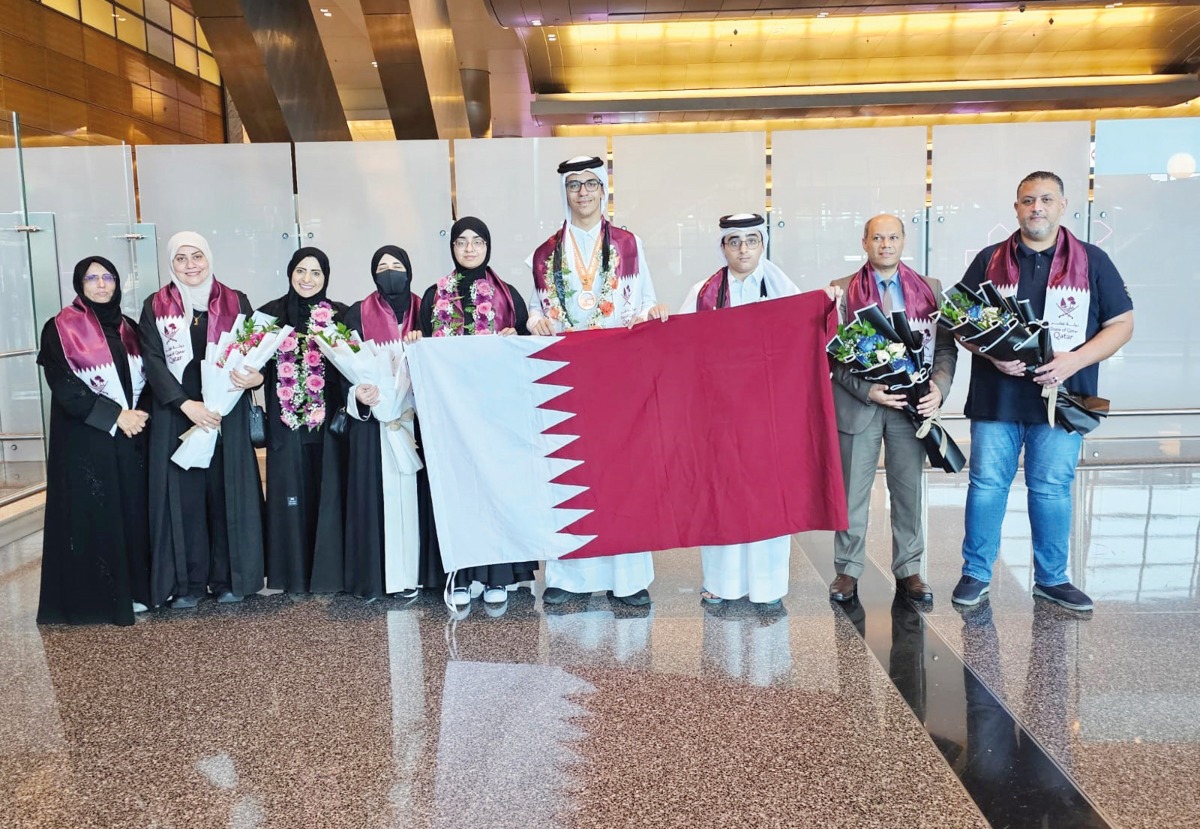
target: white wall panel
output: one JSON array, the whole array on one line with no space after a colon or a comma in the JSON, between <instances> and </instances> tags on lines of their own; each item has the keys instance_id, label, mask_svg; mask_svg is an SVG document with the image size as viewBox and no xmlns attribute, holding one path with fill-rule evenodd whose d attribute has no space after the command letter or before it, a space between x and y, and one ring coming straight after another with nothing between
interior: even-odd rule
<instances>
[{"instance_id":1,"label":"white wall panel","mask_svg":"<svg viewBox=\"0 0 1200 829\"><path fill-rule=\"evenodd\" d=\"M872 216L890 212L903 220L906 234L903 262L919 272L925 273L925 218L927 131L925 127L780 131L772 133L772 173L771 258L804 290L814 290L858 269L866 260L861 244L863 224Z\"/></svg>"},{"instance_id":2,"label":"white wall panel","mask_svg":"<svg viewBox=\"0 0 1200 829\"><path fill-rule=\"evenodd\" d=\"M613 138L613 163L615 223L641 236L658 298L676 311L692 285L714 273L724 262L719 246L718 219L723 215L741 212L762 213L765 209L765 132L684 135L618 136Z\"/></svg>"},{"instance_id":3,"label":"white wall panel","mask_svg":"<svg viewBox=\"0 0 1200 829\"><path fill-rule=\"evenodd\" d=\"M156 224L160 285L170 280L166 243L174 233L188 229L205 235L213 252L214 275L222 282L245 292L256 307L284 293L287 287L285 269L291 254L297 247L290 146L285 144L217 144L213 145L158 145L137 147L137 174L142 221Z\"/></svg>"},{"instance_id":4,"label":"white wall panel","mask_svg":"<svg viewBox=\"0 0 1200 829\"><path fill-rule=\"evenodd\" d=\"M430 141L301 143L296 145L296 170L302 245L319 247L329 255L331 271L330 296L349 305L375 290L369 263L373 252L384 244L395 244L408 251L413 268L413 289L420 292L450 270L452 262L448 234L452 223L449 150L448 141Z\"/></svg>"}]
</instances>

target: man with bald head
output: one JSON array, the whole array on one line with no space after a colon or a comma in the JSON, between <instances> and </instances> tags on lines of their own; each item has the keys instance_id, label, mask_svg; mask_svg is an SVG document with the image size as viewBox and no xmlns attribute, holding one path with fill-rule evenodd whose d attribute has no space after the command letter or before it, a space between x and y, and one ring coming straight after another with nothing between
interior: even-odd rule
<instances>
[{"instance_id":1,"label":"man with bald head","mask_svg":"<svg viewBox=\"0 0 1200 829\"><path fill-rule=\"evenodd\" d=\"M905 396L888 392L885 386L854 377L842 364L835 364L831 374L849 522L848 530L836 533L834 544L836 577L830 587L831 598L840 602L854 598L865 561L865 544L871 492L882 446L886 446L885 459L886 480L891 502L892 568L899 592L918 602L932 601L932 590L920 577L921 561L925 548L922 477L927 454L904 410ZM852 322L855 312L875 303L888 315L902 309L913 331L923 333L926 362L932 366L929 393L919 401L918 412L927 418L935 413L949 391L956 364L956 344L948 331L936 327L934 317L942 292L938 280L921 276L901 262L905 238L904 224L896 216L884 214L871 218L864 227L862 246L868 259L859 271L832 283L843 290L843 319Z\"/></svg>"}]
</instances>

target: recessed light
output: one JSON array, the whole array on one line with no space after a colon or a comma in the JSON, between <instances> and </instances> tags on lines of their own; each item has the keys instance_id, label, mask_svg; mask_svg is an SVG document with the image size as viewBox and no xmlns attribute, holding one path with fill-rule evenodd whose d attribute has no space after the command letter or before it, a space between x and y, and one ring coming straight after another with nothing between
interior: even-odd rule
<instances>
[{"instance_id":1,"label":"recessed light","mask_svg":"<svg viewBox=\"0 0 1200 829\"><path fill-rule=\"evenodd\" d=\"M332 13L327 11L322 14L327 17L332 17Z\"/></svg>"},{"instance_id":2,"label":"recessed light","mask_svg":"<svg viewBox=\"0 0 1200 829\"><path fill-rule=\"evenodd\" d=\"M557 35L553 33L551 33L547 35L548 42L549 41L553 42L557 40Z\"/></svg>"},{"instance_id":3,"label":"recessed light","mask_svg":"<svg viewBox=\"0 0 1200 829\"><path fill-rule=\"evenodd\" d=\"M539 27L543 24L541 19L533 19L529 22L532 26Z\"/></svg>"},{"instance_id":4,"label":"recessed light","mask_svg":"<svg viewBox=\"0 0 1200 829\"><path fill-rule=\"evenodd\" d=\"M819 18L826 18L830 15L829 14L828 12L822 11L817 14L818 19Z\"/></svg>"},{"instance_id":5,"label":"recessed light","mask_svg":"<svg viewBox=\"0 0 1200 829\"><path fill-rule=\"evenodd\" d=\"M376 61L372 61L371 63L372 67L378 68L378 62Z\"/></svg>"}]
</instances>

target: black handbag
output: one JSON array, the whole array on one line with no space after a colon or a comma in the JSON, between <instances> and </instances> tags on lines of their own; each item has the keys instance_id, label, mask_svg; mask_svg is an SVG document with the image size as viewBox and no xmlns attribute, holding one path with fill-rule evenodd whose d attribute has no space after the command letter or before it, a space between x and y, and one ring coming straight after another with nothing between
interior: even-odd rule
<instances>
[{"instance_id":1,"label":"black handbag","mask_svg":"<svg viewBox=\"0 0 1200 829\"><path fill-rule=\"evenodd\" d=\"M252 446L257 449L266 447L267 443L266 435L265 416L264 409L255 402L251 401L249 413L249 433Z\"/></svg>"},{"instance_id":2,"label":"black handbag","mask_svg":"<svg viewBox=\"0 0 1200 829\"><path fill-rule=\"evenodd\" d=\"M344 406L333 415L328 424L327 428L330 433L336 437L341 438L346 435L348 428L349 416Z\"/></svg>"}]
</instances>

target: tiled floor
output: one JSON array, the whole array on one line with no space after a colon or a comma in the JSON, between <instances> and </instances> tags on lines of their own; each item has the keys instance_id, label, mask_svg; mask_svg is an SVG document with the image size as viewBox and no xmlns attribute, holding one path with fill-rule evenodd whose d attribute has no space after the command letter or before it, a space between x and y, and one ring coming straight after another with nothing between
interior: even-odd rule
<instances>
[{"instance_id":1,"label":"tiled floor","mask_svg":"<svg viewBox=\"0 0 1200 829\"><path fill-rule=\"evenodd\" d=\"M347 597L255 597L235 607L205 602L196 611L151 613L132 628L36 628L40 535L0 549L0 827L622 827L626 826L883 827L987 827L959 778L968 757L999 755L1013 745L946 719L945 693L979 706L977 673L1116 826L1200 826L1200 705L1195 549L1200 495L1194 469L1087 471L1081 481L1082 586L1106 585L1091 619L1036 605L1028 595L1028 531L1014 515L991 603L964 617L947 601L957 574L964 478L930 475L931 579L938 597L926 621L944 646L904 651L908 637L897 637L890 670L898 683L935 676L933 660L966 660L960 685L931 683L918 718L845 614L830 607L821 573L829 536L798 536L784 612L771 615L743 602L705 609L698 597L699 565L695 550L656 554L655 605L647 612L616 606L600 595L568 612L548 612L526 589L512 596L505 614L495 618L476 602L467 618L452 624L436 597L364 603ZM886 498L879 486L871 554L887 555ZM1183 577L1188 525L1192 540L1190 581ZM944 746L934 739L967 745L960 761Z\"/></svg>"}]
</instances>

